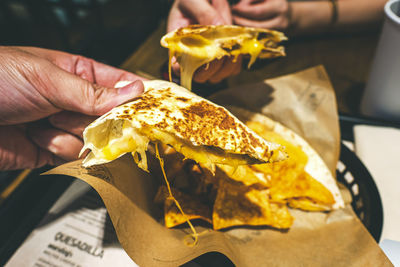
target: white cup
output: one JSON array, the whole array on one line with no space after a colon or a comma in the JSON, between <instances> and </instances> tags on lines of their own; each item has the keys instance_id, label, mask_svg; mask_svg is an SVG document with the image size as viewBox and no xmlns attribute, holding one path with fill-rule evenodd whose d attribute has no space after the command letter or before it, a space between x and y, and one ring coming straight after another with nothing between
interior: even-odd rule
<instances>
[{"instance_id":1,"label":"white cup","mask_svg":"<svg viewBox=\"0 0 400 267\"><path fill-rule=\"evenodd\" d=\"M366 115L397 121L400 121L400 0L389 0L384 7L385 19L384 24L373 62L369 77L361 103L361 112Z\"/></svg>"}]
</instances>

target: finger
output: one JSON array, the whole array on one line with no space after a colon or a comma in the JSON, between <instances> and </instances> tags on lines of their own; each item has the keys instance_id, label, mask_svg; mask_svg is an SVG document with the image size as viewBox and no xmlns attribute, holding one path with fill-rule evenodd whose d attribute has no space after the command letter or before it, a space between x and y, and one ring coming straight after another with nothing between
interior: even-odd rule
<instances>
[{"instance_id":1,"label":"finger","mask_svg":"<svg viewBox=\"0 0 400 267\"><path fill-rule=\"evenodd\" d=\"M180 66L176 59L176 57L172 57L171 62L171 66L172 70L175 75L180 76Z\"/></svg>"},{"instance_id":2,"label":"finger","mask_svg":"<svg viewBox=\"0 0 400 267\"><path fill-rule=\"evenodd\" d=\"M220 71L218 70L222 67L224 60L222 59L218 60L214 60L202 67L201 67L197 70L196 71L193 80L196 82L200 83L204 83L205 82L217 72Z\"/></svg>"},{"instance_id":3,"label":"finger","mask_svg":"<svg viewBox=\"0 0 400 267\"><path fill-rule=\"evenodd\" d=\"M245 4L250 4L256 2L260 2L263 0L259 1L261 0L238 0L236 4L232 5L232 7L235 6Z\"/></svg>"},{"instance_id":4,"label":"finger","mask_svg":"<svg viewBox=\"0 0 400 267\"><path fill-rule=\"evenodd\" d=\"M102 86L109 87L114 87L115 84L120 81L136 81L138 80L143 81L147 80L147 79L129 72L92 60L93 64L94 76L94 83L95 83ZM79 60L78 62L78 67L79 65Z\"/></svg>"},{"instance_id":5,"label":"finger","mask_svg":"<svg viewBox=\"0 0 400 267\"><path fill-rule=\"evenodd\" d=\"M251 20L241 17L234 15L233 20L235 24L248 27L252 27L270 29L284 30L289 26L288 21L285 17L281 16L279 16L263 21L257 21Z\"/></svg>"},{"instance_id":6,"label":"finger","mask_svg":"<svg viewBox=\"0 0 400 267\"><path fill-rule=\"evenodd\" d=\"M237 71L237 66L240 66L240 62L236 61L234 63L232 58L225 57L223 65L211 78L210 76L209 82L212 83L218 83L222 81L224 79L232 75L233 75L234 72Z\"/></svg>"},{"instance_id":7,"label":"finger","mask_svg":"<svg viewBox=\"0 0 400 267\"><path fill-rule=\"evenodd\" d=\"M224 24L232 25L232 20L231 9L229 4L227 0L212 0L212 5L215 9L218 14L220 14L220 15L224 21Z\"/></svg>"},{"instance_id":8,"label":"finger","mask_svg":"<svg viewBox=\"0 0 400 267\"><path fill-rule=\"evenodd\" d=\"M0 170L9 170L24 169L28 168L31 169L43 166L50 163L52 161L52 157L51 153L40 148L30 140L27 136L25 127L9 126L2 126L0 129Z\"/></svg>"},{"instance_id":9,"label":"finger","mask_svg":"<svg viewBox=\"0 0 400 267\"><path fill-rule=\"evenodd\" d=\"M58 157L64 160L69 161L78 159L79 152L82 149L83 143L80 139L75 136L60 130L52 128L43 129L35 128L30 130L30 135L33 141L41 148L52 153Z\"/></svg>"},{"instance_id":10,"label":"finger","mask_svg":"<svg viewBox=\"0 0 400 267\"><path fill-rule=\"evenodd\" d=\"M182 27L185 27L193 23L195 23L192 19L186 16L184 16L178 6L178 4L176 0L170 10L170 11L167 22L167 32L169 32Z\"/></svg>"},{"instance_id":11,"label":"finger","mask_svg":"<svg viewBox=\"0 0 400 267\"><path fill-rule=\"evenodd\" d=\"M103 114L116 106L126 102L136 97L144 91L144 86L142 82L138 80L121 88L110 88L94 84L75 75L62 70L58 68L51 67L52 64L48 64L51 66L41 66L42 73L38 74L41 78L41 85L36 87L37 90L57 108L83 113L89 115L99 115ZM125 79L125 76L120 76L114 80Z\"/></svg>"},{"instance_id":12,"label":"finger","mask_svg":"<svg viewBox=\"0 0 400 267\"><path fill-rule=\"evenodd\" d=\"M241 55L239 56L238 56L237 60L237 64L235 64L235 67L232 73L232 76L238 75L241 71L242 70L242 66L243 56Z\"/></svg>"},{"instance_id":13,"label":"finger","mask_svg":"<svg viewBox=\"0 0 400 267\"><path fill-rule=\"evenodd\" d=\"M72 134L82 139L82 134L85 128L98 117L85 115L79 113L64 111L55 114L49 117L50 123L56 128Z\"/></svg>"},{"instance_id":14,"label":"finger","mask_svg":"<svg viewBox=\"0 0 400 267\"><path fill-rule=\"evenodd\" d=\"M248 19L255 20L261 20L265 19L270 18L277 15L281 12L280 5L279 1L264 1L266 2L254 3L244 3L240 2L236 5L232 7L232 11L233 15L237 15Z\"/></svg>"},{"instance_id":15,"label":"finger","mask_svg":"<svg viewBox=\"0 0 400 267\"><path fill-rule=\"evenodd\" d=\"M199 24L208 25L221 25L225 23L225 22L222 16L218 14L214 7L207 1L201 0L203 1L195 0L189 0L185 1L179 1L178 8L182 10L182 13L186 14L193 19Z\"/></svg>"},{"instance_id":16,"label":"finger","mask_svg":"<svg viewBox=\"0 0 400 267\"><path fill-rule=\"evenodd\" d=\"M32 168L38 168L47 165L52 165L54 166L63 164L67 162L67 161L44 149L40 148L38 148L37 160L35 164Z\"/></svg>"},{"instance_id":17,"label":"finger","mask_svg":"<svg viewBox=\"0 0 400 267\"><path fill-rule=\"evenodd\" d=\"M54 50L31 47L18 47L18 49L48 60L60 68L70 73L75 74L84 79L102 86L109 87L113 87L116 82L123 80L133 81L140 80L147 80L144 78L129 72L113 67L79 55L76 55Z\"/></svg>"}]
</instances>

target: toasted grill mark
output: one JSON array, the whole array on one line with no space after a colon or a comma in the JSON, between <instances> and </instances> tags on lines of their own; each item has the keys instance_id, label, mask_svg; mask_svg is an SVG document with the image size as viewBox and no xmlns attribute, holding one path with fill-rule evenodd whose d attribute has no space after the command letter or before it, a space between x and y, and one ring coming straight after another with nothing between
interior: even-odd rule
<instances>
[{"instance_id":1,"label":"toasted grill mark","mask_svg":"<svg viewBox=\"0 0 400 267\"><path fill-rule=\"evenodd\" d=\"M131 115L126 115L122 114L124 115L119 115L116 117L120 119L124 119L131 120L132 119Z\"/></svg>"},{"instance_id":2,"label":"toasted grill mark","mask_svg":"<svg viewBox=\"0 0 400 267\"><path fill-rule=\"evenodd\" d=\"M153 110L160 107L162 104L162 103L157 97L150 95L152 94L146 94L148 95L143 95L135 99L131 105L130 106L130 107L132 114L136 114L137 112L149 110Z\"/></svg>"},{"instance_id":3,"label":"toasted grill mark","mask_svg":"<svg viewBox=\"0 0 400 267\"><path fill-rule=\"evenodd\" d=\"M166 108L160 108L160 111L164 113L167 117L170 115L171 112L172 111Z\"/></svg>"},{"instance_id":4,"label":"toasted grill mark","mask_svg":"<svg viewBox=\"0 0 400 267\"><path fill-rule=\"evenodd\" d=\"M165 120L162 121L154 125L156 127L160 129L164 129L168 127L168 125Z\"/></svg>"},{"instance_id":5,"label":"toasted grill mark","mask_svg":"<svg viewBox=\"0 0 400 267\"><path fill-rule=\"evenodd\" d=\"M219 125L219 127L223 130L230 129L234 129L235 127L235 122L233 118L228 115L225 116L225 117Z\"/></svg>"},{"instance_id":6,"label":"toasted grill mark","mask_svg":"<svg viewBox=\"0 0 400 267\"><path fill-rule=\"evenodd\" d=\"M144 97L143 96L139 96L135 98L131 101L135 101L134 102L143 100Z\"/></svg>"},{"instance_id":7,"label":"toasted grill mark","mask_svg":"<svg viewBox=\"0 0 400 267\"><path fill-rule=\"evenodd\" d=\"M242 123L236 121L228 111L221 107L215 105L206 101L192 102L191 98L177 95L170 88L163 90L150 90L145 93L136 99L124 109L117 117L121 119L131 120L137 116L141 116L140 123L142 128L149 128L154 127L164 131L170 132L185 140L190 140L198 145L213 146L224 149L228 147L234 147L235 153L251 154L255 152L254 147L261 146L266 147L255 137L254 137ZM177 102L176 100L187 103L185 107L176 108L170 105ZM150 126L147 123L155 123ZM267 148L265 153L269 152Z\"/></svg>"},{"instance_id":8,"label":"toasted grill mark","mask_svg":"<svg viewBox=\"0 0 400 267\"><path fill-rule=\"evenodd\" d=\"M270 152L272 153L270 153L268 148L266 148L263 154L263 157L270 158L268 157L272 157L272 156L273 152L272 154L273 151Z\"/></svg>"},{"instance_id":9,"label":"toasted grill mark","mask_svg":"<svg viewBox=\"0 0 400 267\"><path fill-rule=\"evenodd\" d=\"M204 29L202 28L206 29L210 27L208 27L203 25L199 25L195 24L193 25L189 25L188 28L195 29Z\"/></svg>"},{"instance_id":10,"label":"toasted grill mark","mask_svg":"<svg viewBox=\"0 0 400 267\"><path fill-rule=\"evenodd\" d=\"M184 102L190 101L188 100L190 99L183 97L176 97L176 101L177 100Z\"/></svg>"},{"instance_id":11,"label":"toasted grill mark","mask_svg":"<svg viewBox=\"0 0 400 267\"><path fill-rule=\"evenodd\" d=\"M242 136L241 142L247 147L250 146L249 140L248 139L248 135L246 130L243 125L239 124L237 125L238 131L239 132L241 132L241 136Z\"/></svg>"},{"instance_id":12,"label":"toasted grill mark","mask_svg":"<svg viewBox=\"0 0 400 267\"><path fill-rule=\"evenodd\" d=\"M250 140L250 144L254 147L256 147L261 146L261 145L260 141L253 136L254 135L249 135Z\"/></svg>"},{"instance_id":13,"label":"toasted grill mark","mask_svg":"<svg viewBox=\"0 0 400 267\"><path fill-rule=\"evenodd\" d=\"M202 102L197 103L188 107L189 108L184 109L184 114L188 116L190 116L190 114L194 114L202 118L206 116L206 115L210 116L217 115L215 107L214 107L206 102L202 101Z\"/></svg>"},{"instance_id":14,"label":"toasted grill mark","mask_svg":"<svg viewBox=\"0 0 400 267\"><path fill-rule=\"evenodd\" d=\"M153 108L156 108L158 105L155 103L148 102L150 103L142 102L141 102L134 105L134 113L135 113L140 110L149 110Z\"/></svg>"}]
</instances>

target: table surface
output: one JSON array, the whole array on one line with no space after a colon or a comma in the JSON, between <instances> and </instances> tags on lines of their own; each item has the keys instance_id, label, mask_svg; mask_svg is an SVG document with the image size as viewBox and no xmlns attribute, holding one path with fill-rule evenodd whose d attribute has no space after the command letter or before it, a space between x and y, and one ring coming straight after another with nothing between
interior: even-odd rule
<instances>
[{"instance_id":1,"label":"table surface","mask_svg":"<svg viewBox=\"0 0 400 267\"><path fill-rule=\"evenodd\" d=\"M280 76L302 70L317 65L324 65L331 80L337 96L339 112L357 115L360 100L368 75L373 58L379 36L379 31L372 31L353 34L335 34L293 38L284 44L286 48L287 57L269 60L259 60L248 70L244 69L239 75L228 78L223 86L229 87L235 85L258 82L268 78ZM166 25L163 21L156 31L130 56L126 60L121 67L127 70L149 78L162 78L162 72L165 68L168 60L168 51L160 46L160 39L165 33Z\"/></svg>"}]
</instances>

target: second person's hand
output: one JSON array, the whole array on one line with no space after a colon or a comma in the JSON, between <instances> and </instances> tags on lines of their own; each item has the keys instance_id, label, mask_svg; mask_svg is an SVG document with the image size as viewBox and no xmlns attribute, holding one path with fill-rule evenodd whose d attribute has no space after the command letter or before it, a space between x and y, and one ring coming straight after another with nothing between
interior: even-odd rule
<instances>
[{"instance_id":1,"label":"second person's hand","mask_svg":"<svg viewBox=\"0 0 400 267\"><path fill-rule=\"evenodd\" d=\"M264 0L260 1L248 0L242 0L232 7L232 17L235 24L243 26L260 28L282 30L287 30L290 25L290 8L289 3L285 0Z\"/></svg>"},{"instance_id":2,"label":"second person's hand","mask_svg":"<svg viewBox=\"0 0 400 267\"><path fill-rule=\"evenodd\" d=\"M227 0L214 0L210 1L206 0L176 0L171 8L168 19L167 30L169 32L178 28L185 27L193 24L210 25L232 25L232 19L230 7ZM196 82L203 83L208 82L213 83L217 83L228 77L240 73L242 58L240 57L235 61L229 57L223 57L225 58L213 61L200 67L195 73L193 79ZM175 74L180 75L180 67L174 58L173 60L172 69Z\"/></svg>"}]
</instances>

